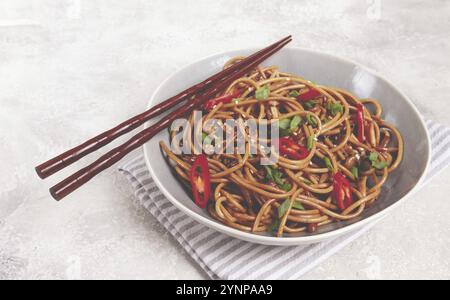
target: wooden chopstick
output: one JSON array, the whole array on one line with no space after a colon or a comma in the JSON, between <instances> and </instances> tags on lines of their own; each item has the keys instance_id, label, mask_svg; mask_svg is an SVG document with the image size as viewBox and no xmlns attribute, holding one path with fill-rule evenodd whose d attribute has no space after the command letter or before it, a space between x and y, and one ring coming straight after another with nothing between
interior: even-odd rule
<instances>
[{"instance_id":1,"label":"wooden chopstick","mask_svg":"<svg viewBox=\"0 0 450 300\"><path fill-rule=\"evenodd\" d=\"M99 158L91 164L68 177L51 188L50 193L56 200L60 200L87 182L102 171L113 165L133 150L141 146L150 139L157 133L172 123L176 119L188 114L218 93L220 91L224 89L236 79L244 75L263 61L290 42L292 38L288 37L248 57L238 64L242 67L236 70L232 73L228 72L228 76L219 78L212 84L216 84L203 93L194 98L194 100L187 103L150 127L137 134L123 144L113 149ZM133 122L142 124L146 121L137 120ZM64 164L58 166L59 169L63 168ZM93 147L97 147L96 143Z\"/></svg>"},{"instance_id":2,"label":"wooden chopstick","mask_svg":"<svg viewBox=\"0 0 450 300\"><path fill-rule=\"evenodd\" d=\"M220 80L242 68L254 59L272 49L291 38L291 36L289 36L251 55L247 59L235 64L232 66L185 90L170 98L156 105L142 113L131 118L108 130L69 150L41 164L35 168L38 175L43 179L51 175L77 161L88 154L108 144L119 137L138 127L149 120L157 116L176 105L209 88Z\"/></svg>"}]
</instances>

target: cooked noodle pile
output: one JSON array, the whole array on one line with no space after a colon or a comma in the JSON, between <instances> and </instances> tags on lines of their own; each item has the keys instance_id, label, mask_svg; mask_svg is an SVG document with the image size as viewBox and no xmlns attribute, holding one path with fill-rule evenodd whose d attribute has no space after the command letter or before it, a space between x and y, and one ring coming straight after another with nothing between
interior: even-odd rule
<instances>
[{"instance_id":1,"label":"cooked noodle pile","mask_svg":"<svg viewBox=\"0 0 450 300\"><path fill-rule=\"evenodd\" d=\"M239 92L239 97L228 103L219 103L203 115L203 122L212 119L222 120L222 127L226 119L265 120L278 123L281 139L288 139L296 151L299 144L304 154L301 158L280 151L277 164L269 166L261 165L262 152L251 156L247 140L245 154L217 154L207 155L211 180L211 195L206 209L213 218L227 225L244 231L257 233L266 232L279 236L284 233L313 232L319 227L328 223L356 218L376 200L389 174L399 166L403 153L403 141L398 129L382 120L382 107L376 99L359 99L348 92L337 88L318 85L298 76L281 72L274 66L256 69L248 75L237 80L224 91L223 95ZM186 183L191 183L190 170L196 155L176 155L161 141L162 149L170 159L179 178ZM193 146L194 120L192 114L189 119L192 129L186 136ZM237 57L226 63L225 68L243 58ZM358 126L358 107L363 124ZM349 191L345 189L345 182L349 183Z\"/></svg>"}]
</instances>

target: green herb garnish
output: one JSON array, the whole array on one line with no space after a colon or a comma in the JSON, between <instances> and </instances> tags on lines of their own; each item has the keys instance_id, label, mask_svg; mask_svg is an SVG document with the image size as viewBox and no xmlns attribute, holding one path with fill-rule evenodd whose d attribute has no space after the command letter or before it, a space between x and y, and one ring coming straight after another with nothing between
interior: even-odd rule
<instances>
[{"instance_id":1,"label":"green herb garnish","mask_svg":"<svg viewBox=\"0 0 450 300\"><path fill-rule=\"evenodd\" d=\"M300 124L302 120L300 116L296 115L297 116L294 116L290 122L290 130L295 131L298 127Z\"/></svg>"},{"instance_id":2,"label":"green herb garnish","mask_svg":"<svg viewBox=\"0 0 450 300\"><path fill-rule=\"evenodd\" d=\"M301 203L297 201L294 201L293 206L292 204L292 208L294 208L300 210L305 210L305 209Z\"/></svg>"},{"instance_id":3,"label":"green herb garnish","mask_svg":"<svg viewBox=\"0 0 450 300\"><path fill-rule=\"evenodd\" d=\"M288 199L286 199L278 208L278 217L281 219L286 213L289 208L290 204L290 200Z\"/></svg>"},{"instance_id":4,"label":"green herb garnish","mask_svg":"<svg viewBox=\"0 0 450 300\"><path fill-rule=\"evenodd\" d=\"M277 185L284 191L288 192L292 189L292 185L288 182L283 182L285 183L279 184Z\"/></svg>"},{"instance_id":5,"label":"green herb garnish","mask_svg":"<svg viewBox=\"0 0 450 300\"><path fill-rule=\"evenodd\" d=\"M271 167L272 166L264 165L264 167L266 171L266 177L269 181L270 180L274 181L273 173L273 169L274 170L276 169Z\"/></svg>"},{"instance_id":6,"label":"green herb garnish","mask_svg":"<svg viewBox=\"0 0 450 300\"><path fill-rule=\"evenodd\" d=\"M384 161L378 161L374 163L372 163L372 165L373 167L380 170L385 168L386 166L387 168L387 163Z\"/></svg>"},{"instance_id":7,"label":"green herb garnish","mask_svg":"<svg viewBox=\"0 0 450 300\"><path fill-rule=\"evenodd\" d=\"M262 100L267 99L270 93L270 90L268 86L269 85L265 85L265 86L258 88L255 92L255 98L258 100Z\"/></svg>"},{"instance_id":8,"label":"green herb garnish","mask_svg":"<svg viewBox=\"0 0 450 300\"><path fill-rule=\"evenodd\" d=\"M314 127L317 126L317 120L316 122L315 118L312 117L311 114L307 114L306 117L307 122L312 126Z\"/></svg>"},{"instance_id":9,"label":"green herb garnish","mask_svg":"<svg viewBox=\"0 0 450 300\"><path fill-rule=\"evenodd\" d=\"M330 159L328 157L324 157L323 160L327 168L331 171L335 170L334 169Z\"/></svg>"},{"instance_id":10,"label":"green herb garnish","mask_svg":"<svg viewBox=\"0 0 450 300\"><path fill-rule=\"evenodd\" d=\"M377 161L378 157L378 153L374 152L372 152L371 154L370 152L369 159L371 162Z\"/></svg>"},{"instance_id":11,"label":"green herb garnish","mask_svg":"<svg viewBox=\"0 0 450 300\"><path fill-rule=\"evenodd\" d=\"M338 103L327 102L327 108L331 113L334 117L335 116L339 113L343 113L344 110L342 104Z\"/></svg>"},{"instance_id":12,"label":"green herb garnish","mask_svg":"<svg viewBox=\"0 0 450 300\"><path fill-rule=\"evenodd\" d=\"M283 178L283 174L278 168L271 166L266 166L265 164L264 168L266 169L266 179L273 182L281 189L285 191L289 191L292 189L292 185Z\"/></svg>"},{"instance_id":13,"label":"green herb garnish","mask_svg":"<svg viewBox=\"0 0 450 300\"><path fill-rule=\"evenodd\" d=\"M206 133L202 132L202 143L211 144L212 142L212 140Z\"/></svg>"},{"instance_id":14,"label":"green herb garnish","mask_svg":"<svg viewBox=\"0 0 450 300\"><path fill-rule=\"evenodd\" d=\"M308 136L307 141L307 150L309 151L313 148L314 140L314 136L310 135L312 136Z\"/></svg>"},{"instance_id":15,"label":"green herb garnish","mask_svg":"<svg viewBox=\"0 0 450 300\"><path fill-rule=\"evenodd\" d=\"M354 178L357 179L358 179L359 175L358 174L358 168L355 166L354 165L351 169L351 172Z\"/></svg>"},{"instance_id":16,"label":"green herb garnish","mask_svg":"<svg viewBox=\"0 0 450 300\"><path fill-rule=\"evenodd\" d=\"M291 123L291 119L287 118L283 119L281 119L278 123L278 127L282 129L287 129L289 128Z\"/></svg>"},{"instance_id":17,"label":"green herb garnish","mask_svg":"<svg viewBox=\"0 0 450 300\"><path fill-rule=\"evenodd\" d=\"M277 125L279 129L279 136L282 137L288 136L292 134L292 132L290 129L291 119L287 118L286 119L282 119L277 122Z\"/></svg>"},{"instance_id":18,"label":"green herb garnish","mask_svg":"<svg viewBox=\"0 0 450 300\"><path fill-rule=\"evenodd\" d=\"M295 98L299 96L299 92L296 90L292 90L292 92L291 90L289 94L287 94L291 97L294 97Z\"/></svg>"},{"instance_id":19,"label":"green herb garnish","mask_svg":"<svg viewBox=\"0 0 450 300\"><path fill-rule=\"evenodd\" d=\"M378 153L373 152L369 154L369 159L371 162L372 167L376 168L377 169L385 169L383 168L387 167L387 163L384 161L378 160Z\"/></svg>"},{"instance_id":20,"label":"green herb garnish","mask_svg":"<svg viewBox=\"0 0 450 300\"><path fill-rule=\"evenodd\" d=\"M316 102L311 100L308 101L303 103L304 107L308 109L309 109L313 108L316 104Z\"/></svg>"}]
</instances>

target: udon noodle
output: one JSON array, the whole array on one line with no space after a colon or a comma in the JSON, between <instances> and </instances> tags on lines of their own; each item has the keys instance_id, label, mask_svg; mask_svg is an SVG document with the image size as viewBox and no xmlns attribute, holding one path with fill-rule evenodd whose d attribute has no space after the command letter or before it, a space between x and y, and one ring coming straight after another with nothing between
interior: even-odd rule
<instances>
[{"instance_id":1,"label":"udon noodle","mask_svg":"<svg viewBox=\"0 0 450 300\"><path fill-rule=\"evenodd\" d=\"M232 83L222 95L231 94L239 90L240 96L227 103L219 103L203 116L202 121L234 119L279 121L281 139L289 139L287 150L308 150L302 157L289 155L291 152L280 152L277 163L271 166L262 166L260 162L263 154L250 155L247 144L245 154L213 154L207 156L210 174L211 194L206 209L213 218L231 227L244 231L258 233L267 232L281 237L284 233L313 232L325 224L357 218L376 201L390 173L400 165L403 153L403 141L400 132L382 119L382 107L376 99L359 99L345 90L316 84L301 77L280 71L276 66L258 68ZM190 172L196 155L177 155L161 141L161 148L171 161L174 169L180 180L187 184L191 183ZM237 57L224 64L226 68L243 58ZM258 99L257 93L264 88L268 93ZM186 137L192 140L194 125ZM192 115L188 119L193 126L194 119Z\"/></svg>"}]
</instances>

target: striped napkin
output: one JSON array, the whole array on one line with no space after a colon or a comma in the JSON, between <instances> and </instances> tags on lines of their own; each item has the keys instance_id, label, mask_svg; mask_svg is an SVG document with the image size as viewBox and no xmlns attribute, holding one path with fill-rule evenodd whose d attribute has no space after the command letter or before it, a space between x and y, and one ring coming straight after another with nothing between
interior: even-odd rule
<instances>
[{"instance_id":1,"label":"striped napkin","mask_svg":"<svg viewBox=\"0 0 450 300\"><path fill-rule=\"evenodd\" d=\"M255 244L237 239L218 232L199 223L184 214L167 200L154 183L148 172L143 156L140 156L122 165L119 169L134 187L136 195L144 207L151 212L212 279L298 279L306 272L332 255L370 229L375 223L369 224L358 230L325 242L310 245L282 247ZM428 120L426 124L432 140L432 157L425 183L448 165L450 154L450 128Z\"/></svg>"}]
</instances>

